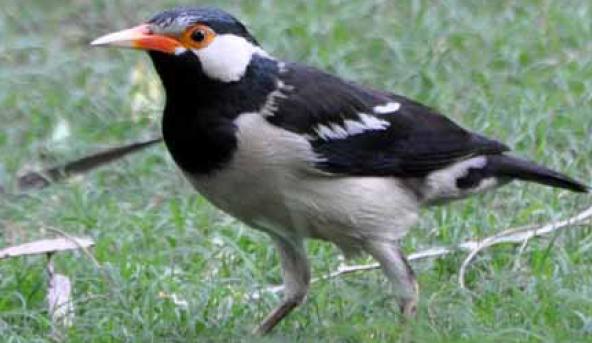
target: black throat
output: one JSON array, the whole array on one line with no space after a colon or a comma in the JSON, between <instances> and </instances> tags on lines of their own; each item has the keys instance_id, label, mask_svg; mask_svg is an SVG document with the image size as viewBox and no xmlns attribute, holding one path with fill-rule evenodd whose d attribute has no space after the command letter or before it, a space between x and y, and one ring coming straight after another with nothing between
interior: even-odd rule
<instances>
[{"instance_id":1,"label":"black throat","mask_svg":"<svg viewBox=\"0 0 592 343\"><path fill-rule=\"evenodd\" d=\"M203 73L199 59L191 51L177 57L156 52L150 52L150 56L165 88L166 100L162 123L163 137L167 147L176 162L183 171L192 174L209 174L222 167L230 161L238 145L236 134L237 130L234 120L243 113L259 111L264 105L269 94L275 90L278 67L276 61L255 55L241 80L227 83L211 79Z\"/></svg>"}]
</instances>

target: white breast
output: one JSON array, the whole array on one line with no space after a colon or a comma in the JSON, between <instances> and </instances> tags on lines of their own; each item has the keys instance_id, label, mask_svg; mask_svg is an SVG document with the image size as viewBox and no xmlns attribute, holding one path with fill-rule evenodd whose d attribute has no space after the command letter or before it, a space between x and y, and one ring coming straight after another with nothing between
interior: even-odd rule
<instances>
[{"instance_id":1,"label":"white breast","mask_svg":"<svg viewBox=\"0 0 592 343\"><path fill-rule=\"evenodd\" d=\"M418 204L415 195L394 178L372 177L341 177L322 173L313 167L314 162L319 160L312 150L309 142L304 137L269 124L259 113L245 113L238 117L235 123L238 128L238 149L227 167L208 176L187 176L198 191L216 206L249 225L284 236L314 237L329 240L348 251L357 241L369 238L394 240L400 238L416 220Z\"/></svg>"}]
</instances>

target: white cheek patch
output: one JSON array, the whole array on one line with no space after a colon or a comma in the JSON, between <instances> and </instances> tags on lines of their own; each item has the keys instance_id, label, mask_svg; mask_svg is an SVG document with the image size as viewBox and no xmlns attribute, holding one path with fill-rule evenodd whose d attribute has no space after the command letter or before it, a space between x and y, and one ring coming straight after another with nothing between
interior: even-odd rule
<instances>
[{"instance_id":1,"label":"white cheek patch","mask_svg":"<svg viewBox=\"0 0 592 343\"><path fill-rule=\"evenodd\" d=\"M377 114L388 114L393 113L399 110L401 106L401 104L397 102L390 102L383 105L379 105L374 107L373 111Z\"/></svg>"},{"instance_id":2,"label":"white cheek patch","mask_svg":"<svg viewBox=\"0 0 592 343\"><path fill-rule=\"evenodd\" d=\"M207 47L200 49L192 50L198 57L201 63L203 72L210 78L225 82L234 82L238 81L244 76L254 54L258 54L269 58L269 56L264 50L241 37L229 34L217 35L212 42Z\"/></svg>"}]
</instances>

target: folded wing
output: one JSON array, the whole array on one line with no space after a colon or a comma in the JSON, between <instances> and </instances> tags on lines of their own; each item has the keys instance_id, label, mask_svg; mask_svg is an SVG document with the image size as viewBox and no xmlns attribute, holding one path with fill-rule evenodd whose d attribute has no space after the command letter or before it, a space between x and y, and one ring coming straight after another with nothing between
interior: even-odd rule
<instances>
[{"instance_id":1,"label":"folded wing","mask_svg":"<svg viewBox=\"0 0 592 343\"><path fill-rule=\"evenodd\" d=\"M290 93L277 101L278 111L267 118L270 122L285 129L305 135L320 158L316 166L326 172L349 175L371 176L421 177L461 160L480 155L496 155L509 150L507 146L499 142L465 130L446 117L425 106L401 96L368 89L342 80L312 68L291 64L282 75L282 81Z\"/></svg>"}]
</instances>

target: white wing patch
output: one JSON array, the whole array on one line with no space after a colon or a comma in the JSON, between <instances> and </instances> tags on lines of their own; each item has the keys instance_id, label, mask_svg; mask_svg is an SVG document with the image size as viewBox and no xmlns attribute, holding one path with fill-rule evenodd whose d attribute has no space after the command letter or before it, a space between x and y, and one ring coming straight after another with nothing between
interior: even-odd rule
<instances>
[{"instance_id":1,"label":"white wing patch","mask_svg":"<svg viewBox=\"0 0 592 343\"><path fill-rule=\"evenodd\" d=\"M345 120L344 122L345 130L351 135L355 135L360 134L366 131L368 129L367 128L364 123L358 121L352 120Z\"/></svg>"},{"instance_id":2,"label":"white wing patch","mask_svg":"<svg viewBox=\"0 0 592 343\"><path fill-rule=\"evenodd\" d=\"M390 114L396 112L400 109L401 105L400 103L396 102L388 102L387 104L375 106L373 109L374 113L379 114Z\"/></svg>"},{"instance_id":3,"label":"white wing patch","mask_svg":"<svg viewBox=\"0 0 592 343\"><path fill-rule=\"evenodd\" d=\"M259 111L262 116L267 117L272 117L278 109L277 100L283 98L287 98L286 93L291 91L295 88L293 86L285 84L282 80L278 79L276 83L276 89L270 93L267 97L266 101L263 106Z\"/></svg>"},{"instance_id":4,"label":"white wing patch","mask_svg":"<svg viewBox=\"0 0 592 343\"><path fill-rule=\"evenodd\" d=\"M322 125L318 125L314 130L318 137L324 140L337 139L339 139L340 136L338 132L334 132L329 126Z\"/></svg>"},{"instance_id":5,"label":"white wing patch","mask_svg":"<svg viewBox=\"0 0 592 343\"><path fill-rule=\"evenodd\" d=\"M390 126L389 122L378 118L374 116L363 113L360 113L359 116L362 121L366 126L368 131L369 130L384 130Z\"/></svg>"},{"instance_id":6,"label":"white wing patch","mask_svg":"<svg viewBox=\"0 0 592 343\"><path fill-rule=\"evenodd\" d=\"M351 136L358 135L368 131L379 131L387 129L390 125L389 122L368 114L362 113L358 113L359 120L351 119L346 119L342 125L336 123L326 124L320 124L315 127L314 130L318 138L325 140L334 140L345 139ZM309 137L314 139L316 137Z\"/></svg>"}]
</instances>

